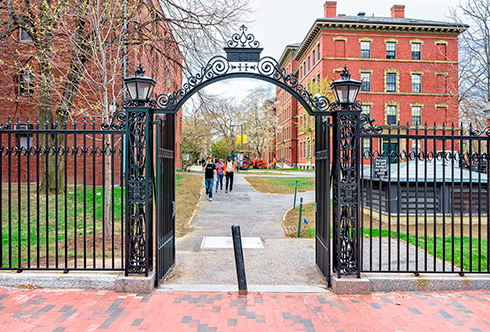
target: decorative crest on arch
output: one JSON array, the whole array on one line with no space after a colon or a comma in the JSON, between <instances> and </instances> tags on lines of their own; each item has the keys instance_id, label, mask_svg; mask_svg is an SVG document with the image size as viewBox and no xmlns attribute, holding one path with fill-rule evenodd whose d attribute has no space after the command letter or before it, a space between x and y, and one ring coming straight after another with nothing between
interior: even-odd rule
<instances>
[{"instance_id":1,"label":"decorative crest on arch","mask_svg":"<svg viewBox=\"0 0 490 332\"><path fill-rule=\"evenodd\" d=\"M238 48L240 44L240 48L245 48L248 43L248 47L251 48L255 49L259 48L260 44L255 38L254 35L244 33L249 29L244 25L240 26L241 33L234 33L231 38L227 43L228 48Z\"/></svg>"}]
</instances>

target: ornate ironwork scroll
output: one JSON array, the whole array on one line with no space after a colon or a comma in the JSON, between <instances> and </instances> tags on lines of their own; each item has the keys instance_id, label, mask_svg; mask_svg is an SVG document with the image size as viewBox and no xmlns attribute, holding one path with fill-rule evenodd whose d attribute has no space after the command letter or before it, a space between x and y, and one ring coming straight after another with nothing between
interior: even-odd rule
<instances>
[{"instance_id":1,"label":"ornate ironwork scroll","mask_svg":"<svg viewBox=\"0 0 490 332\"><path fill-rule=\"evenodd\" d=\"M310 114L314 111L319 112L324 112L329 111L331 104L329 100L324 96L318 95L313 95L304 88L299 82L298 78L290 74L272 57L260 57L261 48L258 48L259 43L252 34L245 34L246 26L241 27L242 32L234 34L224 49L227 53L227 57L221 56L216 56L210 59L206 65L200 68L200 72L189 77L187 81L182 88L174 92L167 94L160 94L150 103L152 107L175 112L180 108L181 104L185 100L196 91L207 85L208 81L215 81L232 76L237 77L254 77L258 79L265 79L269 81L276 82L295 93L300 102L308 106L307 110Z\"/></svg>"},{"instance_id":2,"label":"ornate ironwork scroll","mask_svg":"<svg viewBox=\"0 0 490 332\"><path fill-rule=\"evenodd\" d=\"M360 104L355 104L348 108L342 108L335 112L334 119L336 133L334 135L333 188L333 210L334 232L334 255L333 268L339 278L343 275L356 275L360 278L360 236L359 207L359 192L360 184L359 175L359 156Z\"/></svg>"},{"instance_id":3,"label":"ornate ironwork scroll","mask_svg":"<svg viewBox=\"0 0 490 332\"><path fill-rule=\"evenodd\" d=\"M125 110L127 113L126 118L127 122L126 133L126 177L126 275L129 273L143 273L147 276L149 271L152 267L151 240L151 230L153 211L153 194L152 161L151 157L152 153L152 112L147 108L134 108Z\"/></svg>"}]
</instances>

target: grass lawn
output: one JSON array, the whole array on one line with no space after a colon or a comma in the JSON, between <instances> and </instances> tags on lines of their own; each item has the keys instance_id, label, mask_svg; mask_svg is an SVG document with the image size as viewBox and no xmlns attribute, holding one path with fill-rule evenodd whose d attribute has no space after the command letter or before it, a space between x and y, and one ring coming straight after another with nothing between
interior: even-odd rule
<instances>
[{"instance_id":1,"label":"grass lawn","mask_svg":"<svg viewBox=\"0 0 490 332\"><path fill-rule=\"evenodd\" d=\"M65 258L92 258L112 257L112 251L114 247L114 257L121 257L124 233L120 232L123 228L121 216L126 212L121 204L124 200L124 189L115 186L113 193L114 204L109 217L111 225L111 232L115 235L109 240L104 241L103 224L104 189L100 187L87 187L85 191L80 187L68 186L66 194L57 195L49 194L47 198L45 193L37 196L36 185L31 185L27 196L27 185L21 183L20 190L20 207L18 202L19 196L19 188L18 184L12 184L10 192L7 184L2 184L1 221L0 236L2 240L0 251L1 267L17 267L25 265L29 262L36 267L38 258L41 266L45 266L48 259L52 268L59 259L61 267ZM196 206L203 183L202 176L183 174L176 174L176 236L181 236L193 229L188 222Z\"/></svg>"},{"instance_id":2,"label":"grass lawn","mask_svg":"<svg viewBox=\"0 0 490 332\"><path fill-rule=\"evenodd\" d=\"M315 178L311 177L257 177L249 176L244 178L256 191L264 193L277 194L294 194L296 181L298 181L298 192L302 192L313 191L315 188Z\"/></svg>"},{"instance_id":3,"label":"grass lawn","mask_svg":"<svg viewBox=\"0 0 490 332\"><path fill-rule=\"evenodd\" d=\"M476 239L465 236L444 237L440 236L421 236L409 235L408 238L406 233L400 233L393 231L389 232L386 228L381 231L381 237L389 237L407 242L419 248L427 251L430 255L435 256L441 260L445 258L446 262L452 262L456 267L461 268L461 252L463 252L463 260L462 265L464 270L470 270L470 252L471 254L471 270L475 271L488 269L488 239L483 237L480 242ZM303 205L301 225L301 237L315 237L315 203L308 203ZM295 210L291 210L287 213L283 222L285 229L286 236L293 238L297 237L298 222L299 214L299 205ZM372 237L379 238L380 234L380 229L373 229L363 228L363 236L366 238ZM303 223L306 218L308 224ZM423 234L420 229L418 234Z\"/></svg>"},{"instance_id":4,"label":"grass lawn","mask_svg":"<svg viewBox=\"0 0 490 332\"><path fill-rule=\"evenodd\" d=\"M9 193L8 186L2 185L2 226L0 232L2 240L1 252L2 266L20 266L27 262L42 258L69 257L86 257L91 258L111 255L112 247L116 256L121 254L122 239L120 235L122 227L121 222L121 216L124 212L121 208L123 190L118 187L114 188L113 194L114 206L110 214L111 232L116 235L109 241L103 241L103 214L104 192L102 188L87 187L85 193L81 187L68 186L66 193L61 195L47 194L36 195L36 185L31 185L29 197L27 193L27 185L20 185L20 208L18 203L19 195L19 189L18 185L13 185Z\"/></svg>"}]
</instances>

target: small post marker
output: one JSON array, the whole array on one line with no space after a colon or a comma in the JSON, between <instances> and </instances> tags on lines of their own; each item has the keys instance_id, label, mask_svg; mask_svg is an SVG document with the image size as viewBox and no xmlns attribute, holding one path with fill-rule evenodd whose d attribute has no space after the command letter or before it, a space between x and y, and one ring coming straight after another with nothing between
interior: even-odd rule
<instances>
[{"instance_id":1,"label":"small post marker","mask_svg":"<svg viewBox=\"0 0 490 332\"><path fill-rule=\"evenodd\" d=\"M248 294L245 271L243 254L240 229L238 225L234 225L230 228L232 229L232 234L234 249L235 258L237 274L238 283L239 291L239 295L246 295Z\"/></svg>"},{"instance_id":2,"label":"small post marker","mask_svg":"<svg viewBox=\"0 0 490 332\"><path fill-rule=\"evenodd\" d=\"M298 232L297 235L298 239L300 237L301 227L302 208L303 202L303 198L301 196L300 200L299 213Z\"/></svg>"},{"instance_id":3,"label":"small post marker","mask_svg":"<svg viewBox=\"0 0 490 332\"><path fill-rule=\"evenodd\" d=\"M296 180L295 188L294 199L293 206L293 210L295 209L295 205L296 201L297 191L298 181Z\"/></svg>"}]
</instances>

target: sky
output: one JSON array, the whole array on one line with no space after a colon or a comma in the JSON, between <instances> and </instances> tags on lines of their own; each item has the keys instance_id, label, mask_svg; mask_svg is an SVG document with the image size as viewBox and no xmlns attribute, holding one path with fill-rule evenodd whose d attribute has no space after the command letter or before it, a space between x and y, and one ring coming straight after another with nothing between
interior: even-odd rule
<instances>
[{"instance_id":1,"label":"sky","mask_svg":"<svg viewBox=\"0 0 490 332\"><path fill-rule=\"evenodd\" d=\"M271 56L278 61L286 45L294 43L301 43L316 19L323 17L323 10L324 0L249 0L256 11L253 15L253 22L249 24L247 32L253 34L263 48L261 56ZM412 0L404 2L400 1L373 0L369 1L353 0L337 0L337 14L356 15L360 12L365 12L366 16L391 17L390 8L395 4L405 5L405 17L438 21L448 21L449 9L455 7L460 0ZM275 86L257 80L237 79L213 84L206 88L208 92L220 95L224 97L234 97L239 100L244 98L251 89L258 86L266 86L275 90Z\"/></svg>"}]
</instances>

